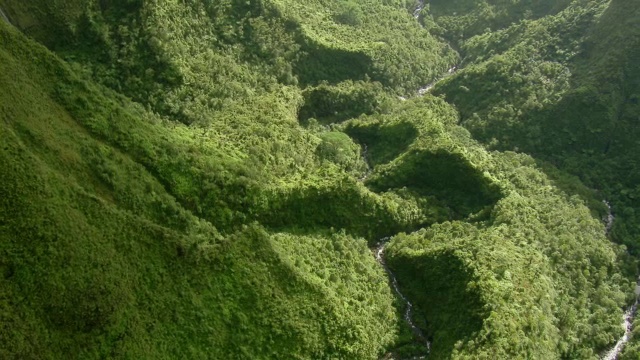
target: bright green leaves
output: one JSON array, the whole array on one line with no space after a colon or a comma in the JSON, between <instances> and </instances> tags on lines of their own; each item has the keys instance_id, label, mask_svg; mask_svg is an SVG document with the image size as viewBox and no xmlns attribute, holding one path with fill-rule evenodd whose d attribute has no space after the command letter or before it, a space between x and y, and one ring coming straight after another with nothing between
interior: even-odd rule
<instances>
[{"instance_id":1,"label":"bright green leaves","mask_svg":"<svg viewBox=\"0 0 640 360\"><path fill-rule=\"evenodd\" d=\"M357 2L350 0L341 0L339 3L338 10L336 15L334 15L334 19L338 22L346 25L357 26L361 24L363 16L363 11L361 7Z\"/></svg>"},{"instance_id":2,"label":"bright green leaves","mask_svg":"<svg viewBox=\"0 0 640 360\"><path fill-rule=\"evenodd\" d=\"M345 134L341 132L328 132L320 134L321 142L316 150L319 157L324 160L330 161L342 167L348 171L355 171L361 173L366 171L366 165L362 161L360 153L360 147L350 138Z\"/></svg>"}]
</instances>

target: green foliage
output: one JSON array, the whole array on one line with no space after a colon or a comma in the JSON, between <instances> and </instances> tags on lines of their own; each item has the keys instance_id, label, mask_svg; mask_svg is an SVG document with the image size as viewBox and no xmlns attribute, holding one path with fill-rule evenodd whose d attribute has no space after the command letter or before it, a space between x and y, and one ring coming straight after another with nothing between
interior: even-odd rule
<instances>
[{"instance_id":1,"label":"green foliage","mask_svg":"<svg viewBox=\"0 0 640 360\"><path fill-rule=\"evenodd\" d=\"M341 132L328 132L319 135L322 141L318 146L317 150L318 158L332 162L342 167L348 171L355 171L361 173L366 172L365 166L367 165L362 162L360 154L360 147L353 142L347 135Z\"/></svg>"},{"instance_id":2,"label":"green foliage","mask_svg":"<svg viewBox=\"0 0 640 360\"><path fill-rule=\"evenodd\" d=\"M434 196L438 201L451 209L453 216L466 215L476 213L485 207L493 204L501 195L497 186L493 185L463 157L457 154L442 151L433 153L427 152L412 151L405 154L390 168L381 168L380 173L368 182L371 188L377 191L384 189L405 187L416 191L422 196Z\"/></svg>"},{"instance_id":3,"label":"green foliage","mask_svg":"<svg viewBox=\"0 0 640 360\"><path fill-rule=\"evenodd\" d=\"M636 319L633 324L633 329L629 343L627 343L623 351L620 360L636 360L640 358L640 320Z\"/></svg>"},{"instance_id":4,"label":"green foliage","mask_svg":"<svg viewBox=\"0 0 640 360\"><path fill-rule=\"evenodd\" d=\"M298 253L288 253L289 246L274 251L277 241L301 242L306 238L286 235L273 237L257 224L232 225L249 215L241 206L261 198L247 193L249 167L245 164L247 145L216 145L198 130L165 122L121 96L78 77L55 56L2 24L0 30L2 41L0 82L4 90L0 103L7 120L1 127L0 168L11 171L0 171L0 261L2 288L0 336L3 340L0 358L82 358L125 357L157 359L170 358L375 358L393 338L395 324L390 289L384 285L384 276L364 246L365 242L341 236L332 241L343 245L331 258L326 248L321 259L363 269L363 275L342 277L339 286L321 285L305 272L289 264L304 257ZM313 163L314 136L286 134L296 136L308 149ZM357 303L375 310L357 315L344 306ZM328 295L328 286L340 295ZM288 122L297 126L294 113ZM278 174L275 170L267 180L273 180ZM320 235L312 241L327 241ZM311 262L313 270L322 265Z\"/></svg>"},{"instance_id":5,"label":"green foliage","mask_svg":"<svg viewBox=\"0 0 640 360\"><path fill-rule=\"evenodd\" d=\"M600 218L606 211L601 198L612 200L617 220L611 237L631 245L637 244L639 181L636 166L638 92L636 6L624 1L432 1L415 20L411 15L416 2L406 0L360 1L222 0L145 2L137 0L83 1L0 1L17 28L0 21L0 251L0 358L283 359L378 359L388 351L409 356L423 352L402 318L404 304L394 296L386 275L366 245L396 234L386 251L387 264L395 271L402 291L415 305L415 321L433 340L433 358L594 358L621 335L619 324L636 264L623 247L608 242ZM436 84L432 95L399 100L437 78L461 59L442 38L451 39L464 57L461 70ZM637 333L624 356L634 358ZM472 134L495 151L489 152L472 138ZM530 151L536 159L506 150ZM607 44L625 44L608 51Z\"/></svg>"},{"instance_id":6,"label":"green foliage","mask_svg":"<svg viewBox=\"0 0 640 360\"><path fill-rule=\"evenodd\" d=\"M354 26L358 26L362 23L363 13L362 9L355 1L345 0L340 2L338 9L338 13L334 17L336 21L342 24Z\"/></svg>"},{"instance_id":7,"label":"green foliage","mask_svg":"<svg viewBox=\"0 0 640 360\"><path fill-rule=\"evenodd\" d=\"M457 60L457 55L450 47L431 35L414 20L404 5L396 2L332 0L327 2L315 0L302 3L290 0L271 0L284 17L299 24L306 41L302 46L303 56L297 65L301 83L315 85L325 80L333 85L346 80L364 80L366 76L402 93L412 93L419 87L430 82Z\"/></svg>"},{"instance_id":8,"label":"green foliage","mask_svg":"<svg viewBox=\"0 0 640 360\"><path fill-rule=\"evenodd\" d=\"M366 147L368 159L372 165L384 164L394 159L406 150L418 136L418 131L412 123L408 122L402 122L391 125L382 125L379 123L372 124L351 122L344 131Z\"/></svg>"},{"instance_id":9,"label":"green foliage","mask_svg":"<svg viewBox=\"0 0 640 360\"><path fill-rule=\"evenodd\" d=\"M424 327L434 329L430 335L434 345L432 352L432 356L449 353L453 350L455 343L459 341L470 340L481 329L484 318L488 315L479 290L474 284L478 279L474 271L466 261L453 251L441 250L435 250L426 254L402 258L391 256L391 265L397 269L397 275L403 279L403 285L415 291L410 293L415 304L419 304L421 310L420 315L416 317ZM406 235L399 235L394 241L401 242ZM459 306L460 302L465 303L463 307ZM465 233L461 228L458 232Z\"/></svg>"},{"instance_id":10,"label":"green foliage","mask_svg":"<svg viewBox=\"0 0 640 360\"><path fill-rule=\"evenodd\" d=\"M400 285L416 306L418 324L434 339L432 356L436 357L477 358L496 356L503 358L589 358L605 349L620 336L619 319L629 282L621 273L629 274L634 262L623 265L614 259L624 259L623 250L606 242L602 225L576 196L572 197L554 187L549 179L537 169L533 159L513 153L488 153L470 139L470 134L456 126L456 117L440 99L426 98L405 102L390 114L362 118L344 123L350 134L367 134L366 127L392 126L411 121L419 135L390 163L377 165L367 183L374 189L390 189L401 197L410 198L437 222L463 215L466 222L443 223L412 234L394 237L387 254L388 263L397 273ZM575 185L564 184L562 189L574 191ZM458 211L443 210L438 207L452 208Z\"/></svg>"},{"instance_id":11,"label":"green foliage","mask_svg":"<svg viewBox=\"0 0 640 360\"><path fill-rule=\"evenodd\" d=\"M285 234L275 234L274 239L274 249L293 272L317 288L327 298L332 300L330 303L337 316L335 322L322 324L330 334L328 341L329 348L335 349L334 356L341 358L353 358L376 359L381 350L392 343L396 336L396 315L391 305L393 300L390 289L386 283L386 275L379 265L371 260L371 254L365 241L351 238L342 233L335 233L330 236L293 236ZM368 344L358 340L369 337L372 341ZM379 305L373 312L371 307ZM356 318L352 314L363 314Z\"/></svg>"},{"instance_id":12,"label":"green foliage","mask_svg":"<svg viewBox=\"0 0 640 360\"><path fill-rule=\"evenodd\" d=\"M482 0L478 1L470 0L455 0L451 1L441 0L433 0L429 2L429 7L437 25L434 31L460 45L465 40L481 34L487 34L510 26L522 20L531 20L560 12L575 0Z\"/></svg>"},{"instance_id":13,"label":"green foliage","mask_svg":"<svg viewBox=\"0 0 640 360\"><path fill-rule=\"evenodd\" d=\"M524 151L579 177L588 186L599 190L619 215L612 236L616 241L626 244L634 254L638 251L637 209L632 196L638 180L634 157L638 134L634 125L637 119L638 71L632 64L637 56L639 33L629 24L636 23L639 17L638 8L626 2L574 1L561 11L539 19L518 22L502 30L471 37L462 43L462 51L466 56L466 68L436 86L435 93L442 95L459 109L462 123L477 138L494 149Z\"/></svg>"},{"instance_id":14,"label":"green foliage","mask_svg":"<svg viewBox=\"0 0 640 360\"><path fill-rule=\"evenodd\" d=\"M292 184L288 187L282 187L265 191L262 207L256 207L256 219L271 228L282 230L292 229L298 231L306 229L328 228L345 229L352 235L364 237L372 242L400 231L408 231L432 220L416 203L415 199L405 199L393 193L372 194L357 179L341 175L333 179L326 176L322 179L310 179L299 184Z\"/></svg>"},{"instance_id":15,"label":"green foliage","mask_svg":"<svg viewBox=\"0 0 640 360\"><path fill-rule=\"evenodd\" d=\"M480 212L494 203L500 196L499 188L475 166L467 148L460 148L462 144L469 142L468 134L459 133L460 128L454 125L457 115L440 99L427 97L418 100L407 101L390 114L362 118L344 123L345 131L364 144L371 144L370 155L375 171L365 184L375 192L392 191L414 199L416 194L421 203L430 203L425 213L438 214L435 218L457 218Z\"/></svg>"},{"instance_id":16,"label":"green foliage","mask_svg":"<svg viewBox=\"0 0 640 360\"><path fill-rule=\"evenodd\" d=\"M418 319L424 319L424 328L434 339L433 357L445 357L452 352L456 358L478 358L492 354L501 358L589 358L603 350L620 335L620 306L626 302L624 294L629 282L617 274L614 258L622 253L605 241L602 226L576 198L570 199L550 186L544 175L525 164L532 159L505 154L495 156L493 172L505 188L505 197L491 210L491 220L475 226L458 222L441 224L413 234L396 236L388 249L389 265L398 270L400 285L414 298ZM461 312L466 315L461 318L455 317Z\"/></svg>"}]
</instances>

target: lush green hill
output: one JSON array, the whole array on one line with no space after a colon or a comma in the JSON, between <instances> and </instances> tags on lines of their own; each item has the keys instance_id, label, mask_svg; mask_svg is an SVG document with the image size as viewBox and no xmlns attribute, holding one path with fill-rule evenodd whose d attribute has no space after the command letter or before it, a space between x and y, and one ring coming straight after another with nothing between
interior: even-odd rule
<instances>
[{"instance_id":1,"label":"lush green hill","mask_svg":"<svg viewBox=\"0 0 640 360\"><path fill-rule=\"evenodd\" d=\"M622 150L635 148L636 34L637 5L621 1L432 1L415 20L413 1L168 0L28 1L0 0L0 7L14 25L0 23L0 359L62 358L367 359L420 355L425 352L403 319L404 307L368 247L384 237L392 237L385 256L404 294L415 304L414 320L432 342L431 358L594 358L618 340L622 309L629 301L636 264L625 248L608 240L601 220L603 197L612 201L617 218L612 237L633 247L638 224L635 220L636 153ZM435 96L415 97L416 91L459 63L465 68L435 85ZM612 53L603 50L608 43L622 44Z\"/></svg>"},{"instance_id":2,"label":"lush green hill","mask_svg":"<svg viewBox=\"0 0 640 360\"><path fill-rule=\"evenodd\" d=\"M489 153L471 140L468 133L458 126L455 112L441 99L427 98L407 103L392 114L361 118L345 124L345 131L365 143L377 132L391 136L400 124L413 123L418 135L393 161L378 164L366 183L374 191L386 190L408 199L415 199L441 223L411 234L401 234L393 238L387 256L389 264L396 272L408 296L414 300L418 318L433 339L432 358L483 358L491 355L500 358L592 358L605 349L621 331L619 309L625 302L624 292L629 292L631 283L624 281L619 272L629 271L613 259L629 257L620 249L612 246L606 238L599 220L593 218L581 199L557 188L530 157L511 152ZM381 151L371 147L373 162Z\"/></svg>"},{"instance_id":3,"label":"lush green hill","mask_svg":"<svg viewBox=\"0 0 640 360\"><path fill-rule=\"evenodd\" d=\"M523 151L577 176L587 185L600 191L612 204L618 219L612 233L614 239L629 246L633 253L638 252L640 231L637 226L637 142L637 98L640 91L637 68L639 32L635 25L640 19L640 9L636 1L574 1L562 11L536 20L523 20L501 30L471 37L463 42L464 70L449 78L434 91L456 105L461 114L461 123L479 139L495 149Z\"/></svg>"},{"instance_id":4,"label":"lush green hill","mask_svg":"<svg viewBox=\"0 0 640 360\"><path fill-rule=\"evenodd\" d=\"M583 1L557 2L539 14L536 2L513 2L512 8L478 2L473 6L464 2L431 3L435 22L441 25L439 33L456 41L461 50L463 69L438 85L434 93L442 95L460 111L462 124L477 138L493 149L512 150L532 154L553 178L560 179L554 167L575 175L586 185L598 191L598 197L611 203L616 220L610 235L614 241L625 244L630 252L637 255L640 248L637 212L638 156L637 99L640 88L637 63L640 55L637 50L640 33L636 25L640 20L640 4L636 1ZM509 22L499 22L505 13L492 11L499 8L508 12L518 7L526 10L521 15L509 16ZM597 201L589 201L593 210L604 216L605 210Z\"/></svg>"},{"instance_id":5,"label":"lush green hill","mask_svg":"<svg viewBox=\"0 0 640 360\"><path fill-rule=\"evenodd\" d=\"M390 289L386 286L385 275L370 255L365 242L340 233L304 237L270 233L256 223L231 226L246 217L229 202L235 191L249 191L242 156L223 151L200 131L167 122L106 89L84 82L53 54L0 23L1 53L2 117L0 241L2 254L2 358L99 358L103 357L150 358L373 358L393 341L397 326ZM201 204L189 197L195 184L208 198L199 218L194 215ZM318 275L297 266L302 261L312 269L323 269ZM322 258L315 254L322 245ZM284 245L294 242L298 248Z\"/></svg>"}]
</instances>

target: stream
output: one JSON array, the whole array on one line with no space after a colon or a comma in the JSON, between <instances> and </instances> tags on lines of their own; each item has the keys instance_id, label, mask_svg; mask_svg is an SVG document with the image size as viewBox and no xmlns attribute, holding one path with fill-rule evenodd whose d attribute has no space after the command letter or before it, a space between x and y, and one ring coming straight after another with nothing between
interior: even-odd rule
<instances>
[{"instance_id":1,"label":"stream","mask_svg":"<svg viewBox=\"0 0 640 360\"><path fill-rule=\"evenodd\" d=\"M420 14L425 7L426 6L425 1L426 0L419 0L413 12L413 15L416 20L418 20L420 16Z\"/></svg>"},{"instance_id":2,"label":"stream","mask_svg":"<svg viewBox=\"0 0 640 360\"><path fill-rule=\"evenodd\" d=\"M389 269L385 262L384 253L385 248L391 238L387 237L380 240L373 250L376 259L382 266L389 278L392 287L400 299L405 305L406 309L404 315L404 319L405 321L412 331L416 340L421 343L425 344L430 353L431 345L422 331L413 321L413 305L401 291L395 274ZM415 359L425 359L426 356L412 358Z\"/></svg>"},{"instance_id":3,"label":"stream","mask_svg":"<svg viewBox=\"0 0 640 360\"><path fill-rule=\"evenodd\" d=\"M0 9L0 18L4 20L7 23L11 25L11 23L8 18L5 14L1 8Z\"/></svg>"},{"instance_id":4,"label":"stream","mask_svg":"<svg viewBox=\"0 0 640 360\"><path fill-rule=\"evenodd\" d=\"M432 89L433 89L438 82L452 75L458 70L457 65L454 65L454 66L448 69L446 73L439 77L434 81L423 87L419 89L418 90L418 95L421 96L425 95L427 93Z\"/></svg>"},{"instance_id":5,"label":"stream","mask_svg":"<svg viewBox=\"0 0 640 360\"><path fill-rule=\"evenodd\" d=\"M636 286L635 292L636 298L635 303L623 314L622 321L622 325L625 330L624 334L618 341L615 346L602 357L602 360L616 360L624 348L624 347L629 340L631 332L633 329L633 322L637 312L640 299L640 276L637 281Z\"/></svg>"},{"instance_id":6,"label":"stream","mask_svg":"<svg viewBox=\"0 0 640 360\"><path fill-rule=\"evenodd\" d=\"M606 233L609 234L613 226L613 225L615 218L612 208L610 204L607 200L603 200L604 205L607 207L607 215L603 217L603 220L605 224Z\"/></svg>"},{"instance_id":7,"label":"stream","mask_svg":"<svg viewBox=\"0 0 640 360\"><path fill-rule=\"evenodd\" d=\"M443 74L432 82L418 89L418 96L422 96L429 92L432 88L433 89L438 82L454 74L458 70L458 66L455 65L450 68ZM419 18L422 11L426 6L429 0L419 0L416 5L413 14L414 18L419 21ZM401 100L406 100L406 99L401 97ZM423 25L419 22L420 26Z\"/></svg>"},{"instance_id":8,"label":"stream","mask_svg":"<svg viewBox=\"0 0 640 360\"><path fill-rule=\"evenodd\" d=\"M405 306L405 310L403 318L411 330L416 341L425 345L428 352L423 356L415 357L410 360L418 360L425 359L431 350L431 344L420 328L413 322L413 305L405 295L401 291L396 276L388 267L385 262L384 251L386 246L391 238L387 237L380 240L372 250L377 261L383 268L387 274L391 286ZM419 89L418 90L418 96L422 96L431 90L437 82L451 75L457 70L457 66L453 66L444 74L429 84ZM368 146L364 144L361 156L366 166L365 172L360 181L365 181L372 171L369 161ZM426 5L426 0L419 0L413 12L414 19L418 20L421 12ZM400 97L401 100L407 100L403 97ZM387 360L389 357L385 357Z\"/></svg>"},{"instance_id":9,"label":"stream","mask_svg":"<svg viewBox=\"0 0 640 360\"><path fill-rule=\"evenodd\" d=\"M366 166L364 173L359 179L360 183L366 181L369 176L372 172L372 170L369 159L368 148L366 144L363 144L363 148L362 150L361 157L363 161Z\"/></svg>"},{"instance_id":10,"label":"stream","mask_svg":"<svg viewBox=\"0 0 640 360\"><path fill-rule=\"evenodd\" d=\"M616 360L624 348L624 347L629 340L631 332L633 329L633 322L637 313L638 307L640 300L640 277L638 277L635 290L635 301L633 305L627 309L623 315L621 325L625 331L622 337L618 341L613 348L606 353L601 359L604 360ZM610 203L606 200L602 200L607 209L607 214L601 219L604 223L607 235L609 234L613 226L615 220L615 216Z\"/></svg>"}]
</instances>

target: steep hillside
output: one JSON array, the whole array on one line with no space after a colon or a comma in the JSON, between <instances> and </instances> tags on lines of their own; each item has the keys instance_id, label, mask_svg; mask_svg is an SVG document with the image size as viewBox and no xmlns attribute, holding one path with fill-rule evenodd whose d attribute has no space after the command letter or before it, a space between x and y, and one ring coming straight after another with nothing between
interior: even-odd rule
<instances>
[{"instance_id":1,"label":"steep hillside","mask_svg":"<svg viewBox=\"0 0 640 360\"><path fill-rule=\"evenodd\" d=\"M366 242L338 233L306 238L271 233L251 221L237 228L227 228L230 218L243 216L230 206L234 191L241 191L241 174L225 175L223 171L242 171L242 160L223 153L197 131L165 122L122 97L77 78L63 62L5 25L0 23L2 68L0 72L2 121L0 237L2 260L2 358L100 358L104 357L165 358L320 358L325 357L372 358L393 341L396 323L390 290L385 285L384 274L369 254ZM189 200L189 187L206 185L191 176L211 181L205 192L212 204L198 219L188 207L197 205ZM325 269L314 277L293 264L303 260L313 269ZM197 148L198 161L181 158ZM315 248L324 242L322 258L314 257ZM296 241L298 249L278 245ZM206 168L214 173L201 174Z\"/></svg>"},{"instance_id":2,"label":"steep hillside","mask_svg":"<svg viewBox=\"0 0 640 360\"><path fill-rule=\"evenodd\" d=\"M400 234L392 239L387 254L388 264L394 270L407 295L415 300L416 316L433 340L431 356L435 358L480 358L491 356L502 358L592 358L607 348L620 330L619 308L626 300L623 292L630 292L629 284L619 274L628 270L612 259L630 258L607 241L600 221L593 218L578 196L571 196L554 186L554 182L544 175L532 158L511 152L489 153L469 138L469 134L457 125L456 113L440 99L429 97L407 103L392 114L365 117L345 123L345 131L364 144L375 138L373 134L386 138L393 135L401 124L413 124L418 135L391 162L385 162L374 154L388 154L371 145L372 162L380 162L365 183L374 191L385 189L408 199L415 199L433 214L438 224L411 234ZM380 146L393 146L402 142L397 140L388 145L383 142Z\"/></svg>"},{"instance_id":3,"label":"steep hillside","mask_svg":"<svg viewBox=\"0 0 640 360\"><path fill-rule=\"evenodd\" d=\"M610 241L600 216L607 211L601 200L610 199L617 216L610 236L637 252L635 153L635 116L637 35L631 25L638 16L636 3L617 1L433 1L422 9L412 1L169 0L29 1L0 0L0 7L9 22L0 19L0 339L0 358L271 359L362 359L428 357L435 359L518 358L594 359L612 346L623 333L619 320L631 297L637 263L624 247ZM417 97L418 89L434 82L433 94ZM381 239L388 242L376 255L369 249ZM463 69L437 82L456 63ZM613 52L604 51L606 44L625 42ZM629 345L625 356L632 357L637 343Z\"/></svg>"},{"instance_id":4,"label":"steep hillside","mask_svg":"<svg viewBox=\"0 0 640 360\"><path fill-rule=\"evenodd\" d=\"M636 201L637 169L637 109L638 79L637 68L639 32L636 25L640 19L640 8L637 1L574 1L562 11L536 20L525 20L499 30L468 38L462 45L464 69L440 84L434 93L443 95L461 112L461 123L480 140L495 149L523 151L579 177L587 185L601 191L601 196L611 203L617 216L612 235L615 240L625 244L636 254L640 245Z\"/></svg>"}]
</instances>

